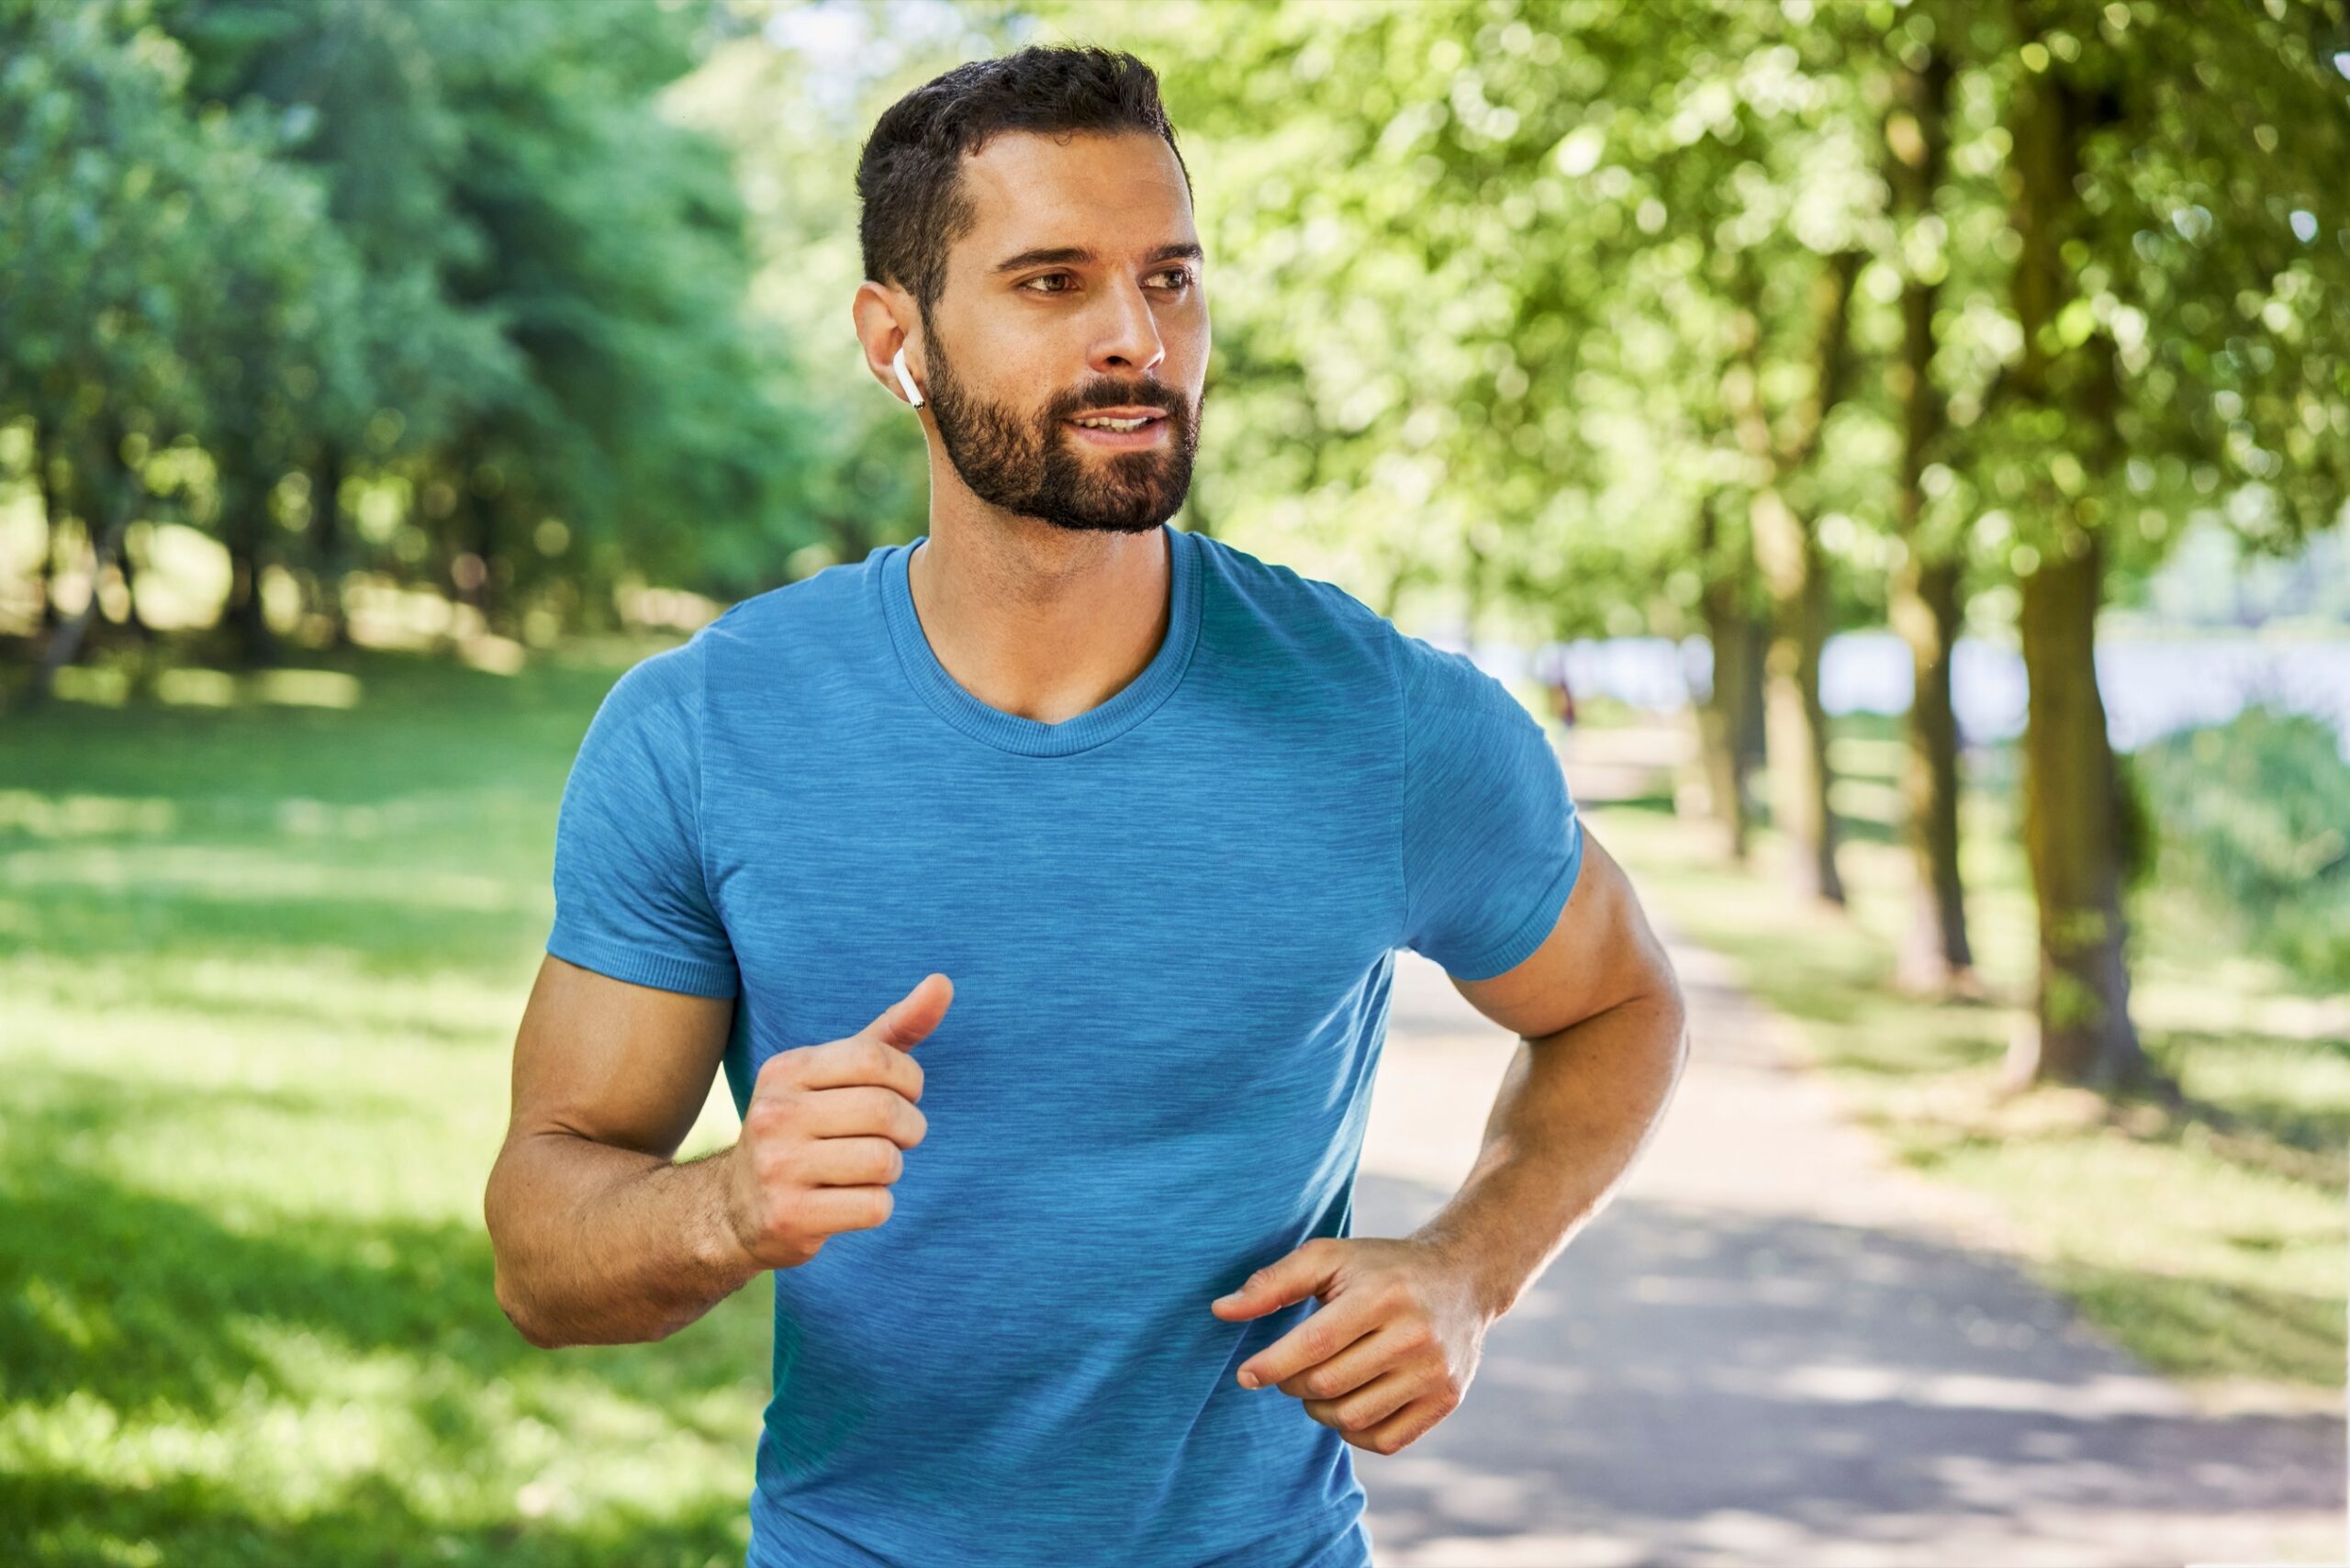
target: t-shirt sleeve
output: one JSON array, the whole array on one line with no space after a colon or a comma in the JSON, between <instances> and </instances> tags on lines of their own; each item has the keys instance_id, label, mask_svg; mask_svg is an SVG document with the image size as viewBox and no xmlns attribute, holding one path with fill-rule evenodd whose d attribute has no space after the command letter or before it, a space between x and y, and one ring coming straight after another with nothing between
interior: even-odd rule
<instances>
[{"instance_id":1,"label":"t-shirt sleeve","mask_svg":"<svg viewBox=\"0 0 2350 1568\"><path fill-rule=\"evenodd\" d=\"M1455 980L1487 980L1530 957L1552 930L1572 890L1582 861L1582 826L1557 754L1544 728L1504 686L1464 655L1438 650L1420 638L1399 634L1404 727L1403 843L1405 946L1437 962Z\"/></svg>"},{"instance_id":2,"label":"t-shirt sleeve","mask_svg":"<svg viewBox=\"0 0 2350 1568\"><path fill-rule=\"evenodd\" d=\"M627 671L607 694L586 732L565 785L559 809L553 872L556 911L545 950L573 964L632 983L718 998L737 994L740 977L732 945L707 890L700 843L700 649L691 643L646 658Z\"/></svg>"}]
</instances>

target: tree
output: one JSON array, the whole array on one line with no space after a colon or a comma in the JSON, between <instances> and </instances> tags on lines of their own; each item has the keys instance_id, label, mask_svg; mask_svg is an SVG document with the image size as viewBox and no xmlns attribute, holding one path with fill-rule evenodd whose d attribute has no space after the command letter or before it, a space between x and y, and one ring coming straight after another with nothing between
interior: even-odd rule
<instances>
[{"instance_id":1,"label":"tree","mask_svg":"<svg viewBox=\"0 0 2350 1568\"><path fill-rule=\"evenodd\" d=\"M1916 868L1916 908L1897 966L1897 978L1911 990L1962 994L1976 992L1960 864L1960 760L1951 664L1963 622L1965 557L1961 538L1930 513L1925 476L1946 444L1945 400L1935 372L1936 315L1942 281L1949 270L1947 224L1938 208L1947 174L1954 61L1948 12L1919 12L1921 18L1889 30L1883 117L1884 166L1892 203L1888 253L1901 278L1901 337L1888 379L1902 430L1893 517L1901 549L1893 573L1888 618L1909 648L1914 670L1903 789L1906 833Z\"/></svg>"},{"instance_id":2,"label":"tree","mask_svg":"<svg viewBox=\"0 0 2350 1568\"><path fill-rule=\"evenodd\" d=\"M2350 491L2350 255L2336 195L2350 147L2343 74L2328 57L2344 35L2340 4L2181 7L2011 0L2009 47L1998 67L2011 147L2005 174L2014 248L2009 297L2020 342L1988 400L1977 463L2011 537L2031 701L2024 748L2024 821L2040 922L2036 1027L2018 1036L2010 1077L2115 1087L2146 1074L2129 1009L2122 890L2133 814L2111 751L2094 664L2096 614L2115 558L2159 547L2171 530L2157 499L2219 515L2204 499L2226 489L2225 518L2252 541L2275 546L2330 522Z\"/></svg>"}]
</instances>

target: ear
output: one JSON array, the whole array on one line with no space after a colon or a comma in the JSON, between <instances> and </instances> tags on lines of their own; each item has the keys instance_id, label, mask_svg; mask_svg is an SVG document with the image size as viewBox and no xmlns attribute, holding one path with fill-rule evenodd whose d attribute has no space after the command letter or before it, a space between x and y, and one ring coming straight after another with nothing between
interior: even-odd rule
<instances>
[{"instance_id":1,"label":"ear","mask_svg":"<svg viewBox=\"0 0 2350 1568\"><path fill-rule=\"evenodd\" d=\"M920 409L925 400L918 386L923 374L916 334L904 324L919 319L911 297L902 289L867 280L860 285L853 302L853 320L870 374L893 395Z\"/></svg>"}]
</instances>

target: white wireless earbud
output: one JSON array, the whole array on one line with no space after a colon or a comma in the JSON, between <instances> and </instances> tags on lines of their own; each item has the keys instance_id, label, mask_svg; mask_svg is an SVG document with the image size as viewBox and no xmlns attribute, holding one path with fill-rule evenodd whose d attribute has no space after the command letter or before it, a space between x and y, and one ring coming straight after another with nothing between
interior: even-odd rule
<instances>
[{"instance_id":1,"label":"white wireless earbud","mask_svg":"<svg viewBox=\"0 0 2350 1568\"><path fill-rule=\"evenodd\" d=\"M902 344L893 356L892 366L898 380L912 406L918 408L923 405L923 400L905 364L904 349Z\"/></svg>"}]
</instances>

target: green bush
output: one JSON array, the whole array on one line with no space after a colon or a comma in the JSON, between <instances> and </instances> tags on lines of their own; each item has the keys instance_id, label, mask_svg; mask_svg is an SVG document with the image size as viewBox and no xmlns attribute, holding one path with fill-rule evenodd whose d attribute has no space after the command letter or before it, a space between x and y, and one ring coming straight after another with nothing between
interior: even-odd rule
<instances>
[{"instance_id":1,"label":"green bush","mask_svg":"<svg viewBox=\"0 0 2350 1568\"><path fill-rule=\"evenodd\" d=\"M2251 945L2318 985L2350 985L2350 770L2333 732L2318 719L2252 707L2224 724L2183 731L2141 748L2132 769L2157 827L2164 882L2199 896L2232 916Z\"/></svg>"}]
</instances>

